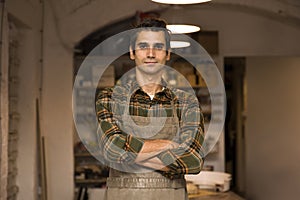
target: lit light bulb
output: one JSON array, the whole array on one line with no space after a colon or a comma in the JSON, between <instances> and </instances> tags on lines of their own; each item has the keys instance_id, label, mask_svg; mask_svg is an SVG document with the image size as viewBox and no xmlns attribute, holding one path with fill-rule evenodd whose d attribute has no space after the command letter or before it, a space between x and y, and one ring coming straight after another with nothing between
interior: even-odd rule
<instances>
[{"instance_id":1,"label":"lit light bulb","mask_svg":"<svg viewBox=\"0 0 300 200\"><path fill-rule=\"evenodd\" d=\"M167 29L169 29L170 30L172 34L183 33L190 33L200 31L200 27L198 26L193 25L177 24L169 24L171 25L167 25Z\"/></svg>"},{"instance_id":2,"label":"lit light bulb","mask_svg":"<svg viewBox=\"0 0 300 200\"><path fill-rule=\"evenodd\" d=\"M182 41L170 41L171 48L174 48L172 49L177 48L182 48L189 47L190 46L190 42Z\"/></svg>"}]
</instances>

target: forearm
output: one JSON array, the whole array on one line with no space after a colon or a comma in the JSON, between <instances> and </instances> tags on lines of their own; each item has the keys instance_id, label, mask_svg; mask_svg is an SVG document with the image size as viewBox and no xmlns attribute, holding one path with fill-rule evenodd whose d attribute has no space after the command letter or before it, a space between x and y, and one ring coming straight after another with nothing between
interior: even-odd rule
<instances>
[{"instance_id":1,"label":"forearm","mask_svg":"<svg viewBox=\"0 0 300 200\"><path fill-rule=\"evenodd\" d=\"M143 147L142 147L140 152L139 153L136 158L136 163L140 162L153 158L164 151L178 147L178 144L172 141L168 140L163 140L159 139L157 140L148 140L144 141Z\"/></svg>"},{"instance_id":2,"label":"forearm","mask_svg":"<svg viewBox=\"0 0 300 200\"><path fill-rule=\"evenodd\" d=\"M203 163L201 148L200 144L195 140L193 141L188 142L181 144L179 148L169 150L161 153L158 157L166 167L167 165L169 169L170 167L170 172L176 174L195 174L199 173L202 167Z\"/></svg>"}]
</instances>

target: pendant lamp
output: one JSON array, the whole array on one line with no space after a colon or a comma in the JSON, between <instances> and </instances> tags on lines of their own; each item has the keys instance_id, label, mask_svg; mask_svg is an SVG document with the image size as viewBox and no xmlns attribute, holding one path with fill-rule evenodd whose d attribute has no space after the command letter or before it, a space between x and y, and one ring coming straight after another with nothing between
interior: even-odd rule
<instances>
[{"instance_id":1,"label":"pendant lamp","mask_svg":"<svg viewBox=\"0 0 300 200\"><path fill-rule=\"evenodd\" d=\"M181 6L176 5L172 5L171 7L161 14L161 18L166 20L167 22L167 29L169 29L170 30L172 34L184 34L189 33L196 32L200 31L200 27L198 25L190 23L186 18L186 15L184 14L185 8L184 8Z\"/></svg>"},{"instance_id":2,"label":"pendant lamp","mask_svg":"<svg viewBox=\"0 0 300 200\"><path fill-rule=\"evenodd\" d=\"M164 4L182 4L180 5L185 4L194 4L208 2L212 0L151 0L151 1Z\"/></svg>"}]
</instances>

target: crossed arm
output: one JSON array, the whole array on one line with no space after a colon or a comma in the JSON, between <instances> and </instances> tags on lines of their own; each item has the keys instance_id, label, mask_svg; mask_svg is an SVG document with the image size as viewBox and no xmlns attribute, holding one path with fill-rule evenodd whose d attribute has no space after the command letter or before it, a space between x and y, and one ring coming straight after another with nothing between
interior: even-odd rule
<instances>
[{"instance_id":1,"label":"crossed arm","mask_svg":"<svg viewBox=\"0 0 300 200\"><path fill-rule=\"evenodd\" d=\"M96 107L100 128L102 132L100 139L100 144L104 156L109 162L120 163L135 163L150 168L163 171L172 174L176 174L199 173L201 169L203 162L201 154L202 143L204 138L203 127L203 118L198 105L189 104L188 107L182 116L183 120L187 122L181 124L180 131L180 144L174 142L174 141L160 139L150 140L137 138L120 130L114 121L111 113L109 109L108 98L104 95L96 101Z\"/></svg>"},{"instance_id":2,"label":"crossed arm","mask_svg":"<svg viewBox=\"0 0 300 200\"><path fill-rule=\"evenodd\" d=\"M161 153L170 149L174 149L178 147L180 145L179 144L173 141L156 139L157 140L149 140L145 141L140 152L138 154L135 160L136 163L146 167L156 169L156 170L169 171L169 170L164 164L157 156Z\"/></svg>"}]
</instances>

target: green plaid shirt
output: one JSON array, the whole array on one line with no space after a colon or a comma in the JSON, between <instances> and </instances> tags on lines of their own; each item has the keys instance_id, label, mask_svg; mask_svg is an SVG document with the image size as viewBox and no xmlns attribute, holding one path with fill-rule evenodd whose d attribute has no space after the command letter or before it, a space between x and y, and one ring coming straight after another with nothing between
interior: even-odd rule
<instances>
[{"instance_id":1,"label":"green plaid shirt","mask_svg":"<svg viewBox=\"0 0 300 200\"><path fill-rule=\"evenodd\" d=\"M108 162L121 164L124 163L130 164L134 163L137 155L140 151L146 139L137 137L123 131L119 127L113 109L116 103L115 98L119 100L118 105L120 108L120 113L124 112L128 96L133 91L131 96L129 106L129 114L137 116L147 116L149 110L159 107L164 108L168 117L172 116L173 110L171 102L173 100L179 120L179 148L168 150L159 154L157 157L171 170L164 174L171 177L180 174L194 174L199 173L203 165L202 152L203 152L202 145L204 138L204 120L197 98L189 93L184 91L166 86L164 90L157 93L152 100L138 85L136 81L132 81L122 85L122 87L115 87L102 90L96 95L96 110L99 123L99 141L101 152Z\"/></svg>"}]
</instances>

